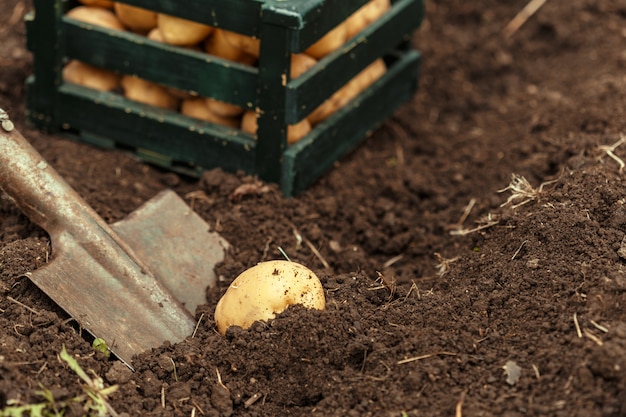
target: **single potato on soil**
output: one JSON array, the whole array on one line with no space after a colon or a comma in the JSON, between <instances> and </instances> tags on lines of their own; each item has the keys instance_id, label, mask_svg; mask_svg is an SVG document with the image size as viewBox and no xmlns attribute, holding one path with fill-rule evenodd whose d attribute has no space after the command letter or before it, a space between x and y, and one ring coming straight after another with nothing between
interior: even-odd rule
<instances>
[{"instance_id":1,"label":"single potato on soil","mask_svg":"<svg viewBox=\"0 0 626 417\"><path fill-rule=\"evenodd\" d=\"M217 304L214 316L218 331L223 335L230 326L238 326L245 329L250 327L254 322L272 319L279 313L285 310L289 305L300 304L307 308L321 310L325 309L325 301L324 290L318 277L308 268L298 263L281 260L275 260L260 263L246 270L234 280Z\"/></svg>"}]
</instances>

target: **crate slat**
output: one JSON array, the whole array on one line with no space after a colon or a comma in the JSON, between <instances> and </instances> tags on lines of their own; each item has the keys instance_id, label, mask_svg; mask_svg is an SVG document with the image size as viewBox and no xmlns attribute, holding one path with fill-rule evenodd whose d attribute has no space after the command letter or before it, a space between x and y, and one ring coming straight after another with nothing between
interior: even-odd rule
<instances>
[{"instance_id":1,"label":"crate slat","mask_svg":"<svg viewBox=\"0 0 626 417\"><path fill-rule=\"evenodd\" d=\"M205 168L222 167L227 170L254 170L255 141L252 137L238 130L221 126L187 117L174 112L134 102L114 93L100 92L72 84L64 84L59 90L62 112L61 119L63 123L94 136L111 139L127 148L146 149L168 157L180 165L195 165L198 172Z\"/></svg>"}]
</instances>

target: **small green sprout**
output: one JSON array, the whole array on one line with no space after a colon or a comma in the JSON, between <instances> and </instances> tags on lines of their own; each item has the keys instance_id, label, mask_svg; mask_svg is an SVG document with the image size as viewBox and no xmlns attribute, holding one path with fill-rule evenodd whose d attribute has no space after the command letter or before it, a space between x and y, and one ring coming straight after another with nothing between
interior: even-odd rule
<instances>
[{"instance_id":1,"label":"small green sprout","mask_svg":"<svg viewBox=\"0 0 626 417\"><path fill-rule=\"evenodd\" d=\"M28 405L14 406L9 403L11 405L0 411L0 417L23 417L24 415L32 417L42 417L55 416L55 414L51 414L50 412L45 410L48 405L47 403L43 403Z\"/></svg>"},{"instance_id":2,"label":"small green sprout","mask_svg":"<svg viewBox=\"0 0 626 417\"><path fill-rule=\"evenodd\" d=\"M0 417L63 417L68 408L74 403L79 403L83 405L83 409L86 417L117 417L118 415L107 401L108 396L117 390L117 385L105 387L102 379L94 374L93 378L88 375L80 366L74 357L69 354L64 345L58 357L66 362L71 370L86 384L82 385L83 394L64 400L59 400L55 399L51 391L42 386L40 391L35 391L37 395L43 398L43 402L34 404L23 404L18 400L8 400L7 405L4 409L0 409Z\"/></svg>"},{"instance_id":3,"label":"small green sprout","mask_svg":"<svg viewBox=\"0 0 626 417\"><path fill-rule=\"evenodd\" d=\"M95 351L103 352L102 353L106 356L104 357L109 358L111 353L110 349L108 345L104 339L100 338L97 338L92 342L92 346Z\"/></svg>"},{"instance_id":4,"label":"small green sprout","mask_svg":"<svg viewBox=\"0 0 626 417\"><path fill-rule=\"evenodd\" d=\"M88 414L100 417L109 416L117 416L117 414L108 403L105 399L119 388L115 385L110 387L105 387L101 378L94 374L94 378L89 377L85 371L80 366L76 360L66 350L64 345L59 356L60 356L77 375L87 384L82 387L85 395L80 397L84 402L84 409L93 412Z\"/></svg>"}]
</instances>

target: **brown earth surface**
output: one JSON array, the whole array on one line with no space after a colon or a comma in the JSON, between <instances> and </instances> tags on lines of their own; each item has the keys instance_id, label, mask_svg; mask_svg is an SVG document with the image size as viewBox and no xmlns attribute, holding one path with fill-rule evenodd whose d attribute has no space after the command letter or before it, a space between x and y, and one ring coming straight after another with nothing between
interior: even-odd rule
<instances>
[{"instance_id":1,"label":"brown earth surface","mask_svg":"<svg viewBox=\"0 0 626 417\"><path fill-rule=\"evenodd\" d=\"M197 181L151 167L122 152L96 149L61 136L41 133L26 125L24 83L31 70L32 57L26 49L22 18L32 7L25 0L3 0L0 18L0 106L9 112L17 127L107 222L118 221L163 188L173 188L233 246L218 268L219 287L207 290L207 303L197 309L198 331L182 343L167 344L134 358L134 373L116 360L94 351L80 327L23 275L44 265L51 253L47 234L28 220L4 193L0 197L0 409L41 402L43 389L51 391L58 404L82 394L80 379L59 356L63 345L82 367L102 377L105 386L118 385L108 402L119 415L190 416L626 416L626 171L622 170L626 149L619 141L626 132L626 3L622 0L549 1L508 39L500 31L526 4L527 0L470 2L459 0L427 1L426 18L413 40L424 56L419 92L354 152L298 198L283 198L274 184L266 187L250 176L213 170ZM272 322L218 335L212 315L217 300L237 274L260 261L283 258L279 249L317 272L326 291L327 309L320 312L291 307ZM241 184L251 184L253 192L233 199L233 193ZM80 402L66 409L66 417L83 415ZM520 192L508 188L515 173ZM398 284L393 293L381 281Z\"/></svg>"}]
</instances>

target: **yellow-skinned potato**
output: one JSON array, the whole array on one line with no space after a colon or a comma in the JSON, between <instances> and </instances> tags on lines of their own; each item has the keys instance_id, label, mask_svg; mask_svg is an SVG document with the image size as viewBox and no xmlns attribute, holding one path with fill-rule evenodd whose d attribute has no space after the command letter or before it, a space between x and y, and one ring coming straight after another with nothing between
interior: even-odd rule
<instances>
[{"instance_id":1,"label":"yellow-skinned potato","mask_svg":"<svg viewBox=\"0 0 626 417\"><path fill-rule=\"evenodd\" d=\"M155 27L147 33L146 37L151 40L158 42L165 43L165 41L158 27Z\"/></svg>"},{"instance_id":2,"label":"yellow-skinned potato","mask_svg":"<svg viewBox=\"0 0 626 417\"><path fill-rule=\"evenodd\" d=\"M230 31L224 30L224 35L226 40L233 46L243 51L248 54L258 58L260 54L260 40L256 38L249 36Z\"/></svg>"},{"instance_id":3,"label":"yellow-skinned potato","mask_svg":"<svg viewBox=\"0 0 626 417\"><path fill-rule=\"evenodd\" d=\"M287 144L293 144L299 141L303 138L312 130L312 126L310 122L307 118L305 118L299 122L295 124L289 125L287 127Z\"/></svg>"},{"instance_id":4,"label":"yellow-skinned potato","mask_svg":"<svg viewBox=\"0 0 626 417\"><path fill-rule=\"evenodd\" d=\"M356 35L380 17L391 8L390 0L371 0L350 16L345 22L347 33L347 39L350 39Z\"/></svg>"},{"instance_id":5,"label":"yellow-skinned potato","mask_svg":"<svg viewBox=\"0 0 626 417\"><path fill-rule=\"evenodd\" d=\"M205 99L199 97L197 98L192 98L184 100L181 105L181 113L188 116L218 124L235 128L240 126L240 120L236 117L228 117L217 114L208 107Z\"/></svg>"},{"instance_id":6,"label":"yellow-skinned potato","mask_svg":"<svg viewBox=\"0 0 626 417\"><path fill-rule=\"evenodd\" d=\"M188 46L197 44L205 39L210 35L214 28L207 25L173 16L159 13L157 17L157 25L163 38L165 43L180 46Z\"/></svg>"},{"instance_id":7,"label":"yellow-skinned potato","mask_svg":"<svg viewBox=\"0 0 626 417\"><path fill-rule=\"evenodd\" d=\"M244 108L236 105L212 98L209 97L205 99L206 106L214 113L220 116L229 118L234 117L240 116L244 112Z\"/></svg>"},{"instance_id":8,"label":"yellow-skinned potato","mask_svg":"<svg viewBox=\"0 0 626 417\"><path fill-rule=\"evenodd\" d=\"M305 53L317 59L320 59L339 48L347 41L347 26L343 23L341 23L330 31L311 46L305 50Z\"/></svg>"},{"instance_id":9,"label":"yellow-skinned potato","mask_svg":"<svg viewBox=\"0 0 626 417\"><path fill-rule=\"evenodd\" d=\"M287 126L287 143L292 144L296 143L309 133L312 129L312 123L306 118L295 124ZM242 116L240 129L245 132L256 136L258 126L257 120L259 115L254 111L246 111Z\"/></svg>"},{"instance_id":10,"label":"yellow-skinned potato","mask_svg":"<svg viewBox=\"0 0 626 417\"><path fill-rule=\"evenodd\" d=\"M150 10L116 2L114 5L114 10L119 20L127 27L133 31L145 34L157 26L157 13Z\"/></svg>"},{"instance_id":11,"label":"yellow-skinned potato","mask_svg":"<svg viewBox=\"0 0 626 417\"><path fill-rule=\"evenodd\" d=\"M230 326L237 326L247 329L256 321L263 321L272 319L290 305L300 304L307 308L321 310L325 309L325 299L324 290L317 276L308 268L298 263L280 260L274 260L260 263L246 270L233 281L226 292L219 301L216 307L214 316L218 331L224 335Z\"/></svg>"},{"instance_id":12,"label":"yellow-skinned potato","mask_svg":"<svg viewBox=\"0 0 626 417\"><path fill-rule=\"evenodd\" d=\"M387 69L386 65L383 59L379 58L366 67L366 68L353 79L353 82L357 83L359 88L359 92L364 90L385 74Z\"/></svg>"},{"instance_id":13,"label":"yellow-skinned potato","mask_svg":"<svg viewBox=\"0 0 626 417\"><path fill-rule=\"evenodd\" d=\"M258 114L254 111L250 110L245 112L242 117L240 129L245 132L253 135L257 135L256 134L258 127L257 118L258 120Z\"/></svg>"},{"instance_id":14,"label":"yellow-skinned potato","mask_svg":"<svg viewBox=\"0 0 626 417\"><path fill-rule=\"evenodd\" d=\"M112 10L106 8L93 6L80 6L72 8L68 11L67 16L77 20L111 29L122 30L126 30L125 26L120 21Z\"/></svg>"},{"instance_id":15,"label":"yellow-skinned potato","mask_svg":"<svg viewBox=\"0 0 626 417\"><path fill-rule=\"evenodd\" d=\"M246 52L242 49L235 46L226 39L226 31L221 29L216 28L213 33L205 42L204 46L207 53L225 59L249 65L253 64L257 61L257 57Z\"/></svg>"},{"instance_id":16,"label":"yellow-skinned potato","mask_svg":"<svg viewBox=\"0 0 626 417\"><path fill-rule=\"evenodd\" d=\"M110 91L116 89L120 84L120 80L121 76L111 71L95 67L76 60L71 60L64 68L62 73L64 81L101 91Z\"/></svg>"},{"instance_id":17,"label":"yellow-skinned potato","mask_svg":"<svg viewBox=\"0 0 626 417\"><path fill-rule=\"evenodd\" d=\"M171 94L168 91L165 87L150 81L134 76L127 75L122 77L121 84L124 91L124 95L129 99L146 104L167 109L174 110L178 109L179 100Z\"/></svg>"},{"instance_id":18,"label":"yellow-skinned potato","mask_svg":"<svg viewBox=\"0 0 626 417\"><path fill-rule=\"evenodd\" d=\"M155 27L146 34L146 37L149 39L157 42L166 43L164 38L161 32L158 27ZM180 47L195 51L199 52L202 52L202 48L201 48L197 45L190 45L188 46L182 46Z\"/></svg>"},{"instance_id":19,"label":"yellow-skinned potato","mask_svg":"<svg viewBox=\"0 0 626 417\"><path fill-rule=\"evenodd\" d=\"M291 58L290 77L291 79L295 79L307 71L311 68L317 63L316 59L304 53L299 53L297 54L292 54Z\"/></svg>"}]
</instances>

